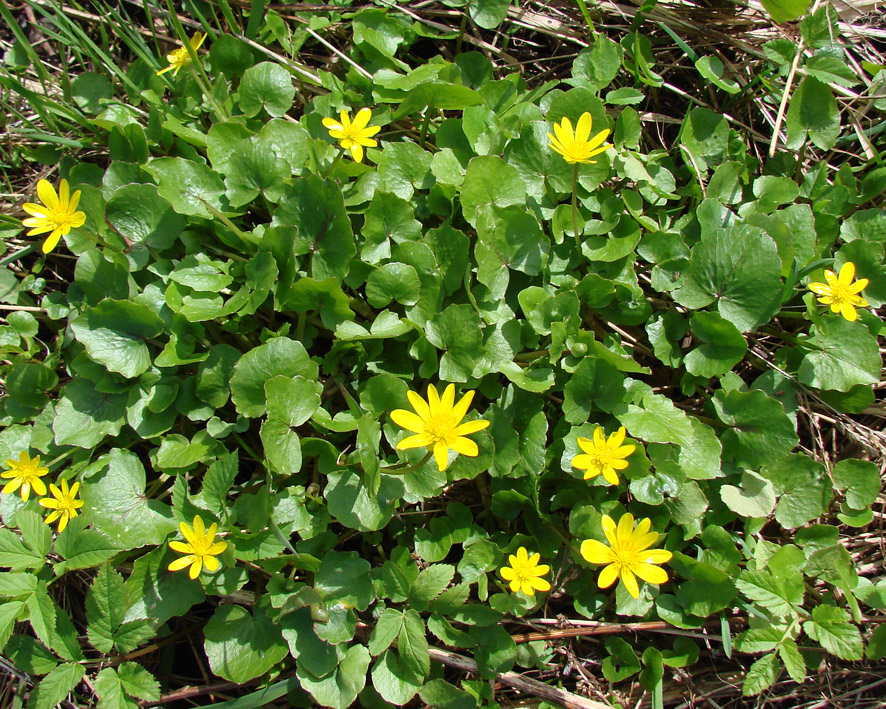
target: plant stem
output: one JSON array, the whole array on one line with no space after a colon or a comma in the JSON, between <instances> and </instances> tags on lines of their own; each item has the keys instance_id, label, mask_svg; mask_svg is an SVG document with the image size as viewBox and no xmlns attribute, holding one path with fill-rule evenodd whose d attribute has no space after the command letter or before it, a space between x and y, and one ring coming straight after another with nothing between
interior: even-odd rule
<instances>
[{"instance_id":1,"label":"plant stem","mask_svg":"<svg viewBox=\"0 0 886 709\"><path fill-rule=\"evenodd\" d=\"M432 455L432 451L429 450L423 458L418 463L405 467L401 467L405 464L397 464L387 467L382 467L378 470L383 474L394 475L403 475L414 472L424 466L428 462Z\"/></svg>"},{"instance_id":2,"label":"plant stem","mask_svg":"<svg viewBox=\"0 0 886 709\"><path fill-rule=\"evenodd\" d=\"M325 179L330 176L341 159L344 153L344 149L339 146L339 152L338 154L330 166L324 174L323 177Z\"/></svg>"},{"instance_id":3,"label":"plant stem","mask_svg":"<svg viewBox=\"0 0 886 709\"><path fill-rule=\"evenodd\" d=\"M4 258L0 262L0 267L4 266L19 259L20 258L26 256L39 248L39 242L33 242Z\"/></svg>"},{"instance_id":4,"label":"plant stem","mask_svg":"<svg viewBox=\"0 0 886 709\"><path fill-rule=\"evenodd\" d=\"M572 205L572 211L573 231L577 246L579 250L579 255L581 252L581 242L578 230L578 209L577 205L578 167L578 163L575 163L573 167L573 185L571 207Z\"/></svg>"}]
</instances>

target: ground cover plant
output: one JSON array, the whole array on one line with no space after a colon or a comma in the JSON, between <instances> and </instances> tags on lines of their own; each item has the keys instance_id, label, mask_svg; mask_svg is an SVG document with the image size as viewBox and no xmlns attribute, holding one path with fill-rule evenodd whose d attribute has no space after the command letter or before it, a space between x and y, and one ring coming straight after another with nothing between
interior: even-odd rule
<instances>
[{"instance_id":1,"label":"ground cover plant","mask_svg":"<svg viewBox=\"0 0 886 709\"><path fill-rule=\"evenodd\" d=\"M218 2L5 4L0 98L4 111L0 358L3 385L0 442L0 647L4 707L269 706L663 706L717 698L719 705L880 701L885 650L880 309L886 298L883 29L824 2L641 8L561 3L515 6L496 0L301 6Z\"/></svg>"}]
</instances>

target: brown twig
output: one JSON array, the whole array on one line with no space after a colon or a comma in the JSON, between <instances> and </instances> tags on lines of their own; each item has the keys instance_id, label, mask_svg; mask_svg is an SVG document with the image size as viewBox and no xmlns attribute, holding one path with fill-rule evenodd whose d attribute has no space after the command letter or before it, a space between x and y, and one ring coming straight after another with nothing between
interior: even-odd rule
<instances>
[{"instance_id":1,"label":"brown twig","mask_svg":"<svg viewBox=\"0 0 886 709\"><path fill-rule=\"evenodd\" d=\"M497 681L516 690L524 692L570 709L611 709L607 705L543 683L511 671L496 675ZM446 650L435 648L429 648L431 659L439 662L451 668L474 674L480 672L477 664L471 659Z\"/></svg>"}]
</instances>

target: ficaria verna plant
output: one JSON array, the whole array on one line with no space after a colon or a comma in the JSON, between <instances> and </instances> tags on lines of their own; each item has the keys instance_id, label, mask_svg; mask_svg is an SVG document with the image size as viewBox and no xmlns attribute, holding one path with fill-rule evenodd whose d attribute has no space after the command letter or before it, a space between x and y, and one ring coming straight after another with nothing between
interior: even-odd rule
<instances>
[{"instance_id":1,"label":"ficaria verna plant","mask_svg":"<svg viewBox=\"0 0 886 709\"><path fill-rule=\"evenodd\" d=\"M500 2L448 2L445 14L424 5L220 3L169 5L110 3L98 14L29 0L24 14L0 4L7 33L0 79L9 144L2 151L0 390L0 648L27 709L67 706L131 709L181 700L218 707L483 706L547 703L662 707L691 677L700 694L737 691L787 703L881 671L886 649L881 533L883 455L880 309L886 297L882 92L886 75L870 44L857 41L827 2L762 27L737 52L720 50L718 34L693 35L671 5L624 21L601 6L563 13L556 41ZM744 23L764 17L735 8Z\"/></svg>"}]
</instances>

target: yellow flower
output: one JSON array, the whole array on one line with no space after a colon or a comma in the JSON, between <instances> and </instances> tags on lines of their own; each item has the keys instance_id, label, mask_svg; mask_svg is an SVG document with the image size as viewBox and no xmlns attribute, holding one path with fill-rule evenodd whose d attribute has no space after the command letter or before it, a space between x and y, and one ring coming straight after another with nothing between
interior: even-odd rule
<instances>
[{"instance_id":1,"label":"yellow flower","mask_svg":"<svg viewBox=\"0 0 886 709\"><path fill-rule=\"evenodd\" d=\"M71 229L82 226L86 220L86 214L81 211L75 211L79 201L81 192L77 190L73 195L69 194L69 184L65 178L60 181L58 195L53 186L46 179L40 179L37 185L38 196L43 204L25 203L21 207L32 216L21 221L25 227L33 227L27 234L28 236L51 232L42 246L43 253L48 253L57 245L60 238L68 234Z\"/></svg>"},{"instance_id":2,"label":"yellow flower","mask_svg":"<svg viewBox=\"0 0 886 709\"><path fill-rule=\"evenodd\" d=\"M868 304L866 300L858 294L868 286L869 279L865 278L852 282L855 275L855 264L847 261L841 268L838 277L832 270L825 270L826 283L814 282L808 284L808 288L821 297L817 300L823 304L829 305L834 313L840 312L845 319L854 322L857 318L856 307L866 307Z\"/></svg>"},{"instance_id":3,"label":"yellow flower","mask_svg":"<svg viewBox=\"0 0 886 709\"><path fill-rule=\"evenodd\" d=\"M179 528L187 543L176 541L169 542L169 547L175 551L187 555L170 563L168 567L169 571L178 571L190 565L189 577L195 580L201 571L204 564L209 572L217 571L221 564L215 557L226 549L228 545L226 541L214 542L218 524L212 523L207 531L201 516L195 515L193 522L193 529L184 522L180 523Z\"/></svg>"},{"instance_id":4,"label":"yellow flower","mask_svg":"<svg viewBox=\"0 0 886 709\"><path fill-rule=\"evenodd\" d=\"M166 57L169 66L156 72L157 75L161 75L173 69L174 77L182 67L191 63L191 56L186 47L182 46L169 53ZM201 46L206 37L206 33L197 32L190 38L190 45L194 52Z\"/></svg>"},{"instance_id":5,"label":"yellow flower","mask_svg":"<svg viewBox=\"0 0 886 709\"><path fill-rule=\"evenodd\" d=\"M10 482L6 483L1 493L12 493L21 488L21 497L23 501L27 501L32 487L38 495L44 495L47 491L45 483L40 479L50 471L45 467L40 467L40 455L32 459L26 451L21 451L18 462L14 459L6 459L6 465L11 469L0 474L1 478L11 478Z\"/></svg>"},{"instance_id":6,"label":"yellow flower","mask_svg":"<svg viewBox=\"0 0 886 709\"><path fill-rule=\"evenodd\" d=\"M80 486L80 482L76 482L69 488L67 479L61 479L61 489L54 484L50 484L49 489L51 494L55 499L48 497L40 500L39 504L45 508L53 510L45 519L45 524L51 524L58 519L58 532L62 532L70 520L78 515L78 509L84 505L84 501L75 499Z\"/></svg>"},{"instance_id":7,"label":"yellow flower","mask_svg":"<svg viewBox=\"0 0 886 709\"><path fill-rule=\"evenodd\" d=\"M664 549L647 549L658 540L659 534L655 532L650 532L651 520L642 518L634 530L634 516L627 512L621 518L617 527L613 519L605 514L602 519L602 529L611 546L607 546L599 541L590 539L582 542L580 552L585 560L594 564L608 564L600 573L598 579L599 588L608 588L620 577L626 589L634 598L638 598L639 592L636 576L650 584L662 584L668 581L667 573L662 569L653 565L669 562L673 553Z\"/></svg>"},{"instance_id":8,"label":"yellow flower","mask_svg":"<svg viewBox=\"0 0 886 709\"><path fill-rule=\"evenodd\" d=\"M607 482L613 485L617 485L619 480L616 470L621 470L628 467L628 462L624 459L630 456L637 446L631 445L622 446L627 430L622 426L607 439L601 426L594 430L594 440L582 437L578 437L577 441L584 453L575 456L572 461L572 465L576 468L585 470L584 479L591 479L601 474Z\"/></svg>"},{"instance_id":9,"label":"yellow flower","mask_svg":"<svg viewBox=\"0 0 886 709\"><path fill-rule=\"evenodd\" d=\"M474 457L478 455L478 446L474 441L465 437L486 428L490 422L485 420L479 420L460 423L466 414L474 395L473 391L467 392L454 406L455 384L448 384L441 399L434 385L428 385L427 402L414 392L408 391L407 395L415 413L400 409L391 412L391 419L398 425L416 434L400 441L397 446L398 450L422 447L432 448L439 470L444 472L448 463L448 453L450 449L464 455Z\"/></svg>"},{"instance_id":10,"label":"yellow flower","mask_svg":"<svg viewBox=\"0 0 886 709\"><path fill-rule=\"evenodd\" d=\"M560 123L554 123L554 135L547 133L550 140L549 146L563 157L568 164L584 163L593 164L597 162L591 158L613 147L613 144L603 144L611 130L606 129L598 133L591 139L592 119L590 112L585 112L580 116L574 132L571 123L567 117L563 117Z\"/></svg>"},{"instance_id":11,"label":"yellow flower","mask_svg":"<svg viewBox=\"0 0 886 709\"><path fill-rule=\"evenodd\" d=\"M350 150L353 158L356 162L361 162L363 157L363 147L375 147L379 144L371 137L380 131L381 126L367 126L371 116L371 110L365 107L358 111L352 123L347 112L343 110L340 115L341 121L326 117L322 119L323 125L328 129L331 137L338 140L343 149Z\"/></svg>"},{"instance_id":12,"label":"yellow flower","mask_svg":"<svg viewBox=\"0 0 886 709\"><path fill-rule=\"evenodd\" d=\"M540 577L550 572L550 565L539 565L540 554L536 553L529 556L526 548L521 546L517 551L516 555L509 555L508 560L510 567L506 566L500 570L501 575L509 584L511 591L515 593L520 591L529 596L533 596L536 590L544 592L549 591L551 587L550 583Z\"/></svg>"}]
</instances>

